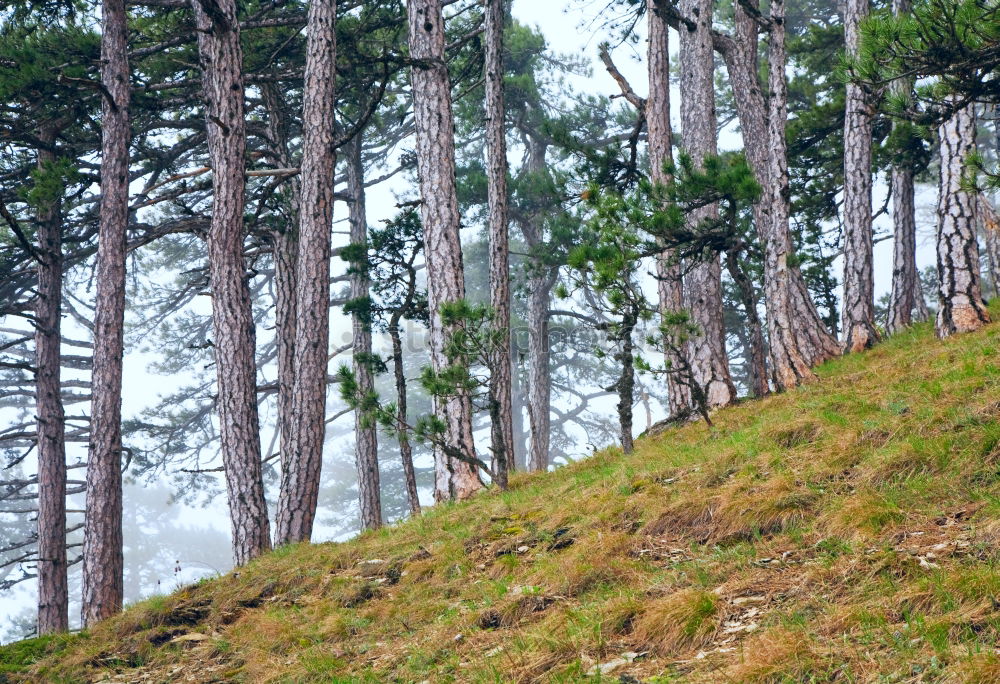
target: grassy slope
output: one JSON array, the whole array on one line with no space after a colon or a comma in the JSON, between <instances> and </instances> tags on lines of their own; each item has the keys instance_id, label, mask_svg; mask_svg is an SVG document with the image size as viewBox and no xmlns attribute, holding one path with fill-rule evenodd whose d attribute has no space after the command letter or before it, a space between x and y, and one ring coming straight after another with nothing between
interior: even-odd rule
<instances>
[{"instance_id":1,"label":"grassy slope","mask_svg":"<svg viewBox=\"0 0 1000 684\"><path fill-rule=\"evenodd\" d=\"M609 664L605 681L1000 681L997 646L1000 623L1000 326L945 342L936 341L926 325L866 353L837 360L819 369L820 381L790 393L720 411L713 431L698 423L640 441L635 454L624 459L615 449L545 476L518 476L507 493L484 495L469 504L437 507L418 519L342 544L321 544L282 549L233 574L139 604L80 637L0 649L0 662L36 681L83 681L107 675L116 681L249 681L306 682L401 681L577 681L598 664ZM641 656L615 668L612 661L631 651Z\"/></svg>"}]
</instances>

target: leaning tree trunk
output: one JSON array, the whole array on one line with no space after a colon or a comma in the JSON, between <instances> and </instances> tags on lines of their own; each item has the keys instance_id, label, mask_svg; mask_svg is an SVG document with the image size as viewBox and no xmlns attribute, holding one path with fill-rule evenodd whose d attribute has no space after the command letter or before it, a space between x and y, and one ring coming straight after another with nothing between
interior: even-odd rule
<instances>
[{"instance_id":1,"label":"leaning tree trunk","mask_svg":"<svg viewBox=\"0 0 1000 684\"><path fill-rule=\"evenodd\" d=\"M746 355L749 395L756 398L765 397L769 392L766 362L766 345L763 332L763 326L757 310L758 302L757 292L752 281L743 268L735 251L726 254L727 271L737 288L747 321L744 346ZM773 3L781 0L772 0Z\"/></svg>"},{"instance_id":2,"label":"leaning tree trunk","mask_svg":"<svg viewBox=\"0 0 1000 684\"><path fill-rule=\"evenodd\" d=\"M957 333L974 331L991 320L981 296L979 252L976 231L976 197L963 186L964 175L969 158L975 149L975 115L971 106L964 106L938 127L940 143L940 177L938 202L937 265L939 284L939 303L935 330L940 338Z\"/></svg>"},{"instance_id":3,"label":"leaning tree trunk","mask_svg":"<svg viewBox=\"0 0 1000 684\"><path fill-rule=\"evenodd\" d=\"M296 329L292 403L293 428L289 440L289 452L284 462L277 516L276 541L280 544L310 540L317 505L325 431L328 376L331 236L335 153L333 148L334 126L334 87L336 52L335 36L336 4L334 0L317 0L309 4L307 21L308 33L303 102L303 139L298 256L296 275Z\"/></svg>"},{"instance_id":4,"label":"leaning tree trunk","mask_svg":"<svg viewBox=\"0 0 1000 684\"><path fill-rule=\"evenodd\" d=\"M430 313L430 345L433 368L443 371L450 364L444 353L450 331L443 326L440 313L442 305L465 299L464 273L460 237L460 220L455 181L455 149L449 73L444 58L445 35L441 0L407 0L409 44L412 63L411 79L416 135L417 164L422 202L421 210L427 271L427 294ZM435 449L435 496L437 500L468 498L483 486L477 470L468 463L446 456L441 449ZM446 426L445 441L471 458L476 454L473 440L471 399L466 393L451 398L435 400L435 410Z\"/></svg>"},{"instance_id":5,"label":"leaning tree trunk","mask_svg":"<svg viewBox=\"0 0 1000 684\"><path fill-rule=\"evenodd\" d=\"M504 0L485 0L485 107L486 167L488 184L489 238L489 276L491 299L498 344L494 348L490 379L490 401L497 419L491 426L493 468L501 488L507 488L507 474L515 468L513 441L510 310L509 231L508 215L506 138L503 76L503 50Z\"/></svg>"},{"instance_id":6,"label":"leaning tree trunk","mask_svg":"<svg viewBox=\"0 0 1000 684\"><path fill-rule=\"evenodd\" d=\"M407 397L407 382L405 377L400 325L400 315L398 309L390 322L389 329L393 353L393 367L395 384L397 396L397 436L404 473L404 478L411 515L419 515L421 511L413 461L412 448L409 437ZM412 300L413 290L411 289L408 298Z\"/></svg>"},{"instance_id":7,"label":"leaning tree trunk","mask_svg":"<svg viewBox=\"0 0 1000 684\"><path fill-rule=\"evenodd\" d=\"M61 308L63 269L61 211L59 199L44 202L37 210L38 274L35 329L36 395L38 469L37 563L38 589L37 633L41 635L68 630L68 605L66 527L66 478L64 412L61 394ZM46 130L40 133L44 147L38 153L38 163L43 172L55 162L53 130Z\"/></svg>"},{"instance_id":8,"label":"leaning tree trunk","mask_svg":"<svg viewBox=\"0 0 1000 684\"><path fill-rule=\"evenodd\" d=\"M685 16L693 18L695 31L680 31L680 91L682 96L681 117L684 147L696 165L701 165L705 157L716 154L717 148L714 71L714 55L712 41L712 0L683 0L681 10ZM693 321L701 332L691 341L689 354L695 381L704 389L709 407L725 406L736 399L736 391L729 372L722 312L721 271L719 256L714 256L709 260L692 265L686 280L687 299ZM718 206L710 206L692 212L687 219L692 226L717 215Z\"/></svg>"},{"instance_id":9,"label":"leaning tree trunk","mask_svg":"<svg viewBox=\"0 0 1000 684\"><path fill-rule=\"evenodd\" d=\"M846 87L846 102L844 140L844 199L843 220L844 242L844 287L842 320L844 351L850 353L869 348L879 340L874 320L874 295L872 213L872 110L867 93L861 85L849 81ZM849 56L854 57L858 55L861 22L869 14L869 0L846 0L844 15L846 49Z\"/></svg>"},{"instance_id":10,"label":"leaning tree trunk","mask_svg":"<svg viewBox=\"0 0 1000 684\"><path fill-rule=\"evenodd\" d=\"M789 225L790 214L785 133L787 114L787 95L784 21L772 24L769 50L768 89L775 94L765 100L758 77L757 53L759 25L742 4L737 4L735 11L735 38L721 43L743 136L748 162L764 191L753 209L754 221L764 252L764 297L766 309L771 372L776 389L784 390L814 378L812 367L838 354L841 348L821 320L794 259L794 251ZM784 17L784 4L772 6L772 15Z\"/></svg>"},{"instance_id":11,"label":"leaning tree trunk","mask_svg":"<svg viewBox=\"0 0 1000 684\"><path fill-rule=\"evenodd\" d=\"M90 440L86 479L86 496L82 582L82 620L84 627L120 611L123 603L123 544L122 533L121 420L127 229L128 220L129 148L130 135L129 106L130 95L127 44L126 8L124 0L104 0L102 5L101 72L105 95L102 101L102 136L100 221L98 241Z\"/></svg>"},{"instance_id":12,"label":"leaning tree trunk","mask_svg":"<svg viewBox=\"0 0 1000 684\"><path fill-rule=\"evenodd\" d=\"M649 94L645 107L648 147L652 179L655 184L666 184L670 180L664 169L664 164L672 160L672 134L670 120L670 82L669 37L667 25L654 9L655 0L647 0L648 40L648 68ZM659 307L661 315L684 310L683 289L680 264L676 260L672 250L666 250L657 257L657 272ZM690 410L691 402L690 391L686 385L678 381L675 374L667 373L667 409L670 416L684 415ZM666 350L665 361L668 366L676 368L681 364L671 351Z\"/></svg>"},{"instance_id":13,"label":"leaning tree trunk","mask_svg":"<svg viewBox=\"0 0 1000 684\"><path fill-rule=\"evenodd\" d=\"M244 231L243 218L245 183L244 157L246 148L242 54L235 0L217 0L210 15L198 0L193 0L202 70L208 147L213 174L213 208L208 240L208 252L211 287L221 449L227 483L235 562L241 566L270 548L270 533L263 485L256 389L255 332L243 250Z\"/></svg>"},{"instance_id":14,"label":"leaning tree trunk","mask_svg":"<svg viewBox=\"0 0 1000 684\"><path fill-rule=\"evenodd\" d=\"M893 201L894 246L893 269L886 329L889 334L897 333L911 325L919 286L916 265L916 230L914 192L914 171L904 161L893 165L891 172L891 190ZM913 86L912 78L900 78L891 85L894 94L909 99ZM911 10L911 0L893 0L892 7L894 15L900 17L908 15ZM893 127L898 128L901 124L894 120Z\"/></svg>"},{"instance_id":15,"label":"leaning tree trunk","mask_svg":"<svg viewBox=\"0 0 1000 684\"><path fill-rule=\"evenodd\" d=\"M380 485L378 455L377 426L365 420L361 411L355 410L356 457L362 530L379 528L382 524ZM362 139L359 133L348 145L347 172L348 193L351 199L349 211L350 243L357 245L367 245L367 224L364 183L364 168L362 160ZM370 315L365 315L366 306L352 314L353 348L353 366L359 392L365 396L374 392L374 379L372 367L372 332ZM350 297L354 301L371 299L371 284L363 263L353 263L350 279Z\"/></svg>"}]
</instances>

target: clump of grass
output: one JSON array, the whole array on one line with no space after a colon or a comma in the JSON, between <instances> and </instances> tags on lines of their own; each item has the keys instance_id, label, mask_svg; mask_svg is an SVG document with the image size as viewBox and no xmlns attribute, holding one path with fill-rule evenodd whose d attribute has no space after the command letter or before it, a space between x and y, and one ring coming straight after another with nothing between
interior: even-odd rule
<instances>
[{"instance_id":1,"label":"clump of grass","mask_svg":"<svg viewBox=\"0 0 1000 684\"><path fill-rule=\"evenodd\" d=\"M844 500L838 501L836 507L830 512L825 525L827 531L835 535L847 538L855 538L861 536L870 536L881 532L889 526L901 523L907 518L898 503L885 494L874 490L854 492Z\"/></svg>"},{"instance_id":2,"label":"clump of grass","mask_svg":"<svg viewBox=\"0 0 1000 684\"><path fill-rule=\"evenodd\" d=\"M671 655L687 649L704 645L718 629L720 621L719 596L709 591L692 588L675 592L662 598L650 600L643 605L640 613L634 620L631 638L641 647L665 656Z\"/></svg>"},{"instance_id":3,"label":"clump of grass","mask_svg":"<svg viewBox=\"0 0 1000 684\"><path fill-rule=\"evenodd\" d=\"M716 541L728 541L751 538L755 535L777 534L809 516L818 494L790 477L778 477L767 480L763 485L734 489L726 492L719 504L718 512L712 522L713 531L710 538Z\"/></svg>"},{"instance_id":4,"label":"clump of grass","mask_svg":"<svg viewBox=\"0 0 1000 684\"><path fill-rule=\"evenodd\" d=\"M823 435L823 429L819 424L810 418L795 420L768 431L765 436L782 449L790 449L815 442Z\"/></svg>"},{"instance_id":5,"label":"clump of grass","mask_svg":"<svg viewBox=\"0 0 1000 684\"><path fill-rule=\"evenodd\" d=\"M78 640L77 636L61 635L48 635L20 641L5 645L0 645L0 682L5 681L6 673L12 673L21 671L33 665L44 658L53 656L64 650L73 642Z\"/></svg>"},{"instance_id":6,"label":"clump of grass","mask_svg":"<svg viewBox=\"0 0 1000 684\"><path fill-rule=\"evenodd\" d=\"M803 630L777 627L768 630L748 642L742 652L740 662L728 669L727 676L733 681L762 684L793 682L826 681L826 677L822 676L829 669L830 663L821 655L809 635Z\"/></svg>"}]
</instances>

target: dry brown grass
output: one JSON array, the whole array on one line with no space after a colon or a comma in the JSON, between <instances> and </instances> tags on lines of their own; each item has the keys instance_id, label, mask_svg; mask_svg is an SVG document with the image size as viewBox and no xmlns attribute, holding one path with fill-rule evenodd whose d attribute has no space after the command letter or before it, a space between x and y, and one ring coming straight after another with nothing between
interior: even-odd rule
<instances>
[{"instance_id":1,"label":"dry brown grass","mask_svg":"<svg viewBox=\"0 0 1000 684\"><path fill-rule=\"evenodd\" d=\"M643 648L664 656L670 656L689 649L703 646L709 642L718 629L722 617L717 594L700 589L690 588L672 593L662 598L649 600L643 605L640 613L634 621L632 640Z\"/></svg>"},{"instance_id":2,"label":"dry brown grass","mask_svg":"<svg viewBox=\"0 0 1000 684\"><path fill-rule=\"evenodd\" d=\"M231 575L140 604L82 636L51 646L39 641L37 665L0 647L0 664L26 681L83 682L111 673L141 681L171 681L182 671L198 681L293 682L428 681L580 682L591 667L629 652L649 652L611 675L684 681L791 682L1000 681L996 649L1000 636L1000 401L1000 326L939 342L926 326L893 338L871 352L839 359L817 370L821 380L791 392L717 412L714 429L692 423L639 441L632 457L612 449L548 475L515 475L510 492L480 496L468 504L435 508L419 518L343 544L304 545L280 550ZM194 631L209 639L170 643Z\"/></svg>"},{"instance_id":3,"label":"dry brown grass","mask_svg":"<svg viewBox=\"0 0 1000 684\"><path fill-rule=\"evenodd\" d=\"M726 671L727 677L733 681L760 684L815 681L827 681L830 664L828 660L822 656L806 631L783 628L773 628L750 640L743 648L738 662Z\"/></svg>"}]
</instances>

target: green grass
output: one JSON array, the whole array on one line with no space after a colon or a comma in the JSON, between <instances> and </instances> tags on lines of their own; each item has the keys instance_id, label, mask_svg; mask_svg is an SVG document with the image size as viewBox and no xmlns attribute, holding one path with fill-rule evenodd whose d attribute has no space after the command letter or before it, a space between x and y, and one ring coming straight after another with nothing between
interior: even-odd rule
<instances>
[{"instance_id":1,"label":"green grass","mask_svg":"<svg viewBox=\"0 0 1000 684\"><path fill-rule=\"evenodd\" d=\"M278 550L233 574L137 605L81 636L29 641L0 648L0 671L15 681L91 681L105 674L168 682L178 671L209 679L254 682L573 682L627 652L642 654L600 678L609 682L626 676L655 682L1000 681L1000 363L1000 326L942 342L923 324L863 354L837 359L816 370L820 380L790 392L717 412L714 429L695 423L640 441L633 456L612 448L551 474L513 477L510 491L487 493L465 504L437 506L417 519L340 544L304 545ZM188 631L207 635L197 642L171 642Z\"/></svg>"}]
</instances>

